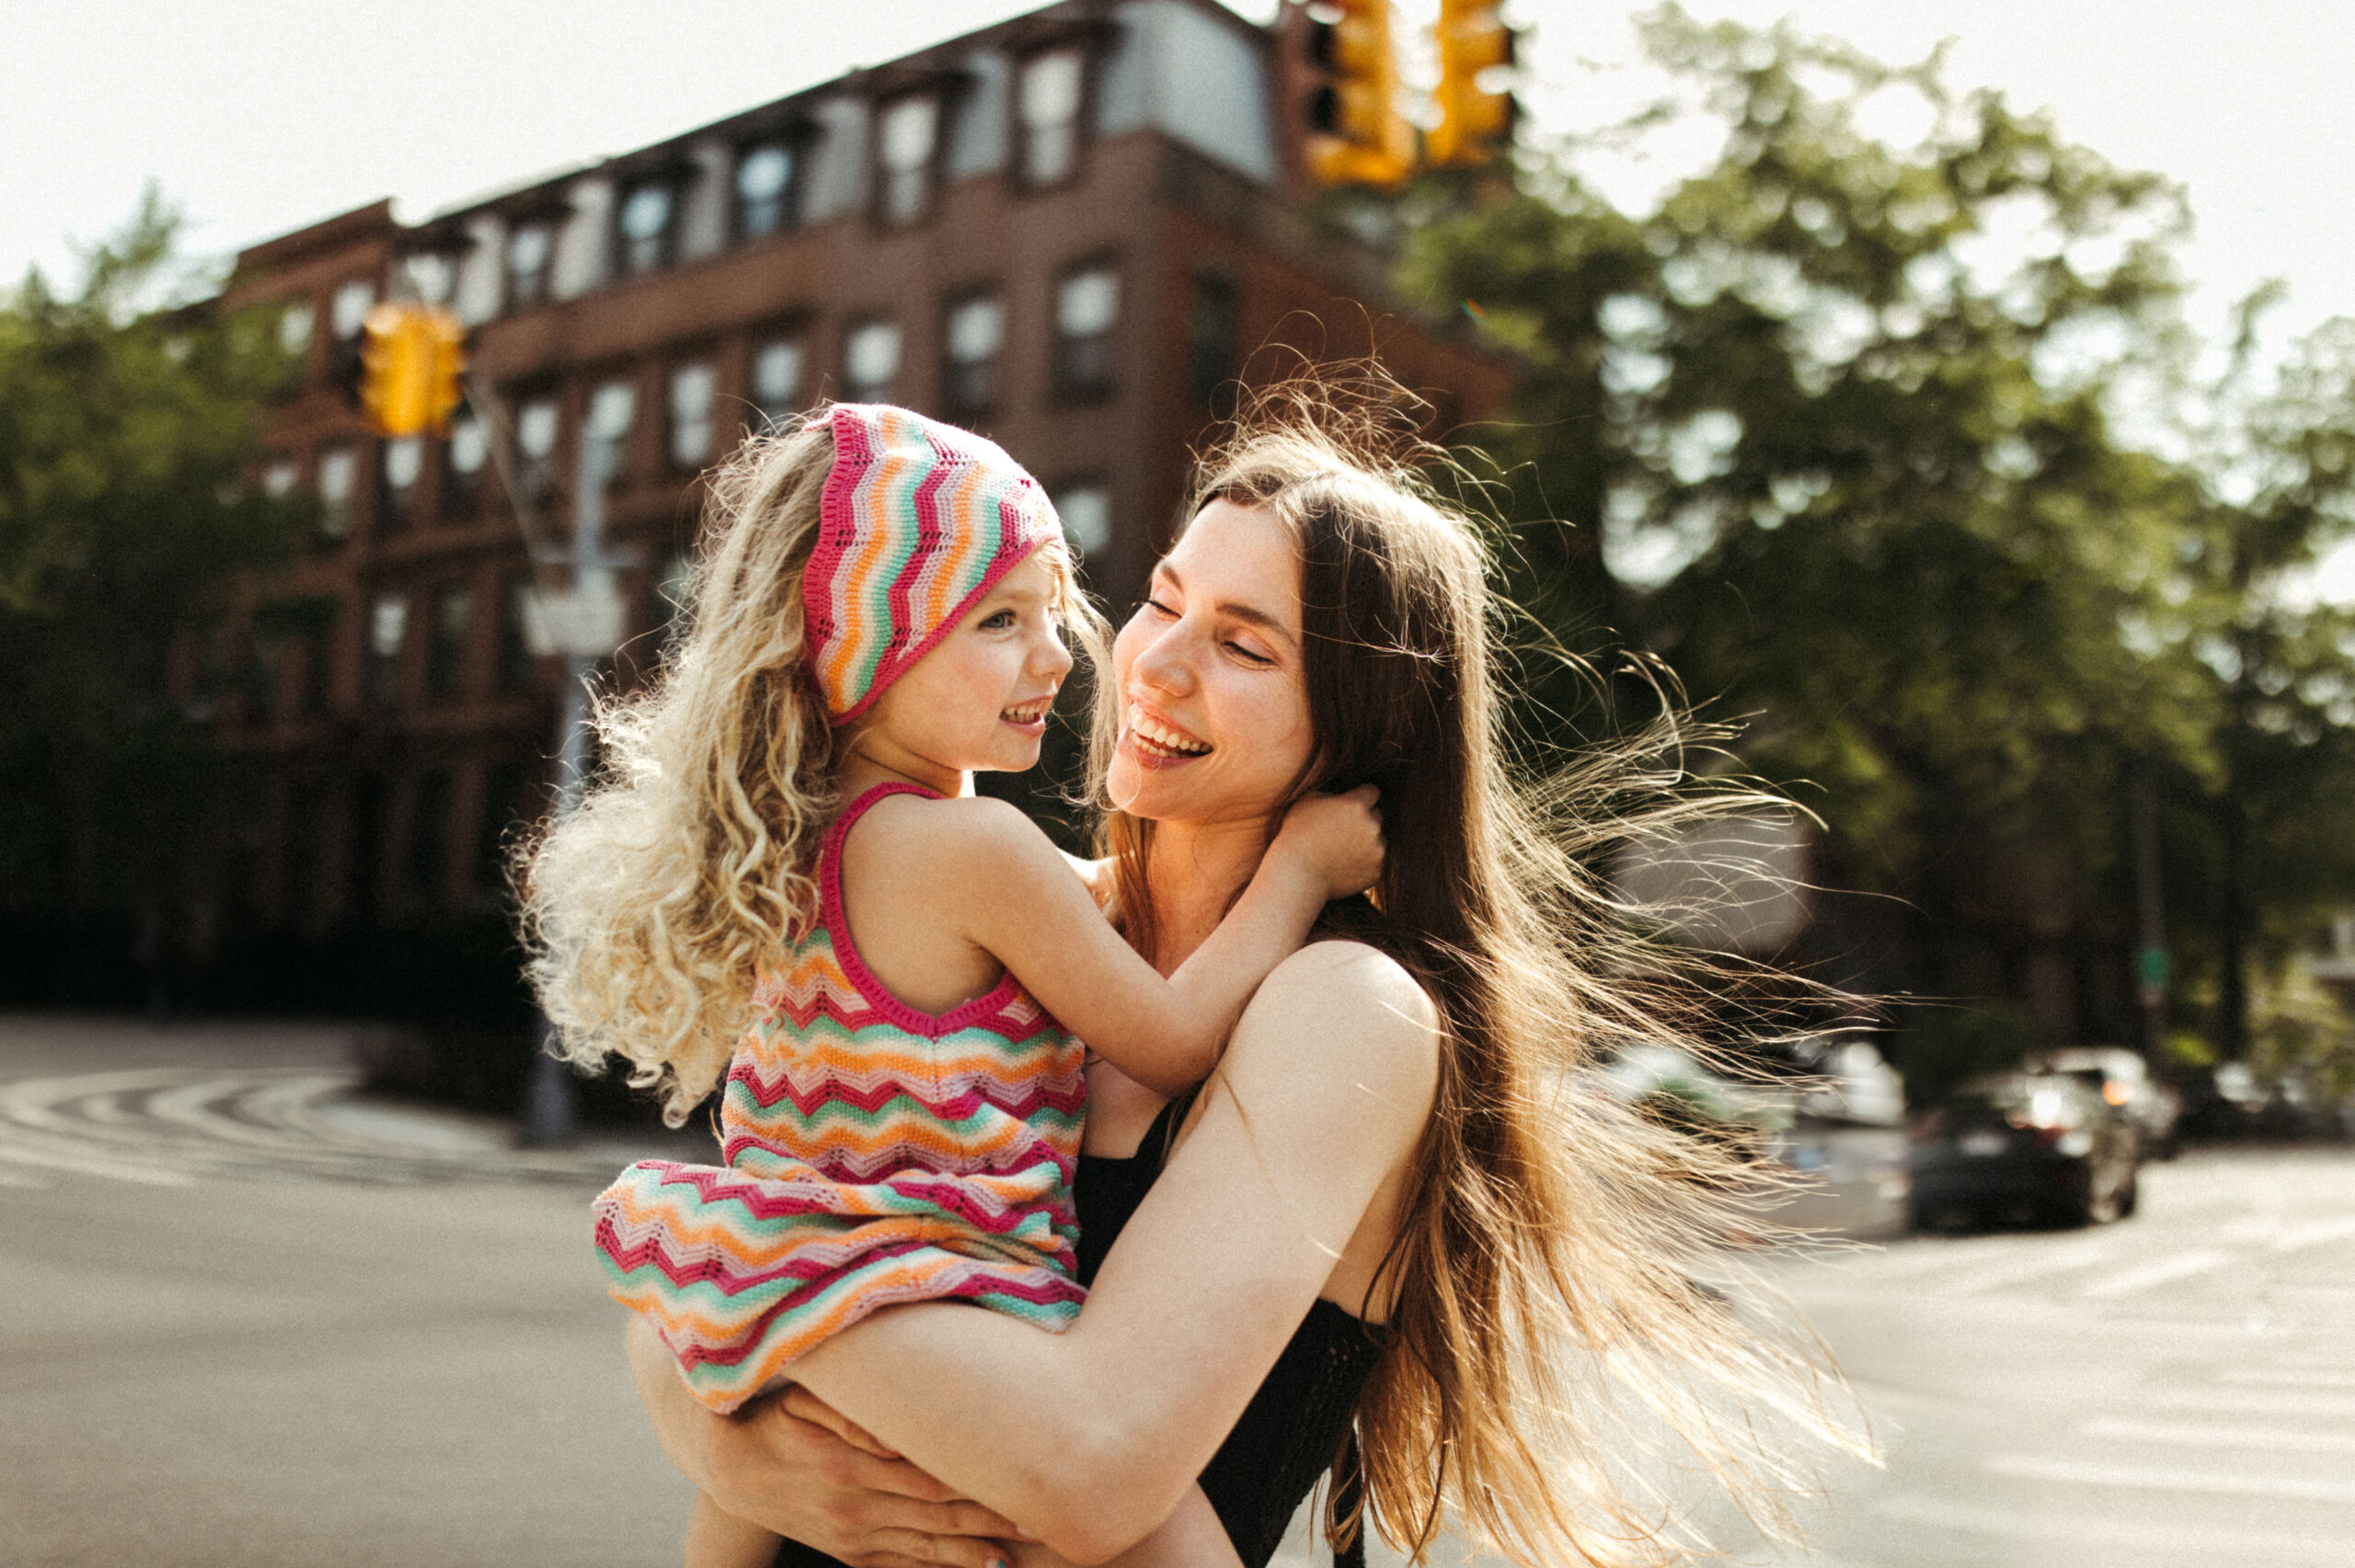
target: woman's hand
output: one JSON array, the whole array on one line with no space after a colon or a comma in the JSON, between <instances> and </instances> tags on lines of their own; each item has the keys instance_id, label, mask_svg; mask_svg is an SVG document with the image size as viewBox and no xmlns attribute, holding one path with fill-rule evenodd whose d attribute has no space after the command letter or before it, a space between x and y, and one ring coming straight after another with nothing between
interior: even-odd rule
<instances>
[{"instance_id":1,"label":"woman's hand","mask_svg":"<svg viewBox=\"0 0 2355 1568\"><path fill-rule=\"evenodd\" d=\"M1294 804L1287 812L1269 855L1289 858L1305 874L1322 880L1327 900L1350 897L1373 887L1382 872L1384 854L1377 786L1367 784L1340 795L1311 794Z\"/></svg>"},{"instance_id":2,"label":"woman's hand","mask_svg":"<svg viewBox=\"0 0 2355 1568\"><path fill-rule=\"evenodd\" d=\"M952 1493L798 1385L737 1416L718 1415L695 1401L678 1378L670 1353L643 1318L633 1318L626 1341L634 1376L662 1447L674 1464L727 1512L860 1568L984 1568L1009 1556L1002 1541L1015 1541L1020 1533L1009 1520Z\"/></svg>"}]
</instances>

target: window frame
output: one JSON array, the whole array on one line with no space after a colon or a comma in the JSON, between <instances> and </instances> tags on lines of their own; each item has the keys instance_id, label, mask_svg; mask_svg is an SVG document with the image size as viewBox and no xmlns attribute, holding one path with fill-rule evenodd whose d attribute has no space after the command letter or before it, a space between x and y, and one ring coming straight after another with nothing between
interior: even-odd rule
<instances>
[{"instance_id":1,"label":"window frame","mask_svg":"<svg viewBox=\"0 0 2355 1568\"><path fill-rule=\"evenodd\" d=\"M1005 368L1012 335L1007 291L995 279L966 283L944 296L940 312L938 401L943 413L953 419L992 415L1003 406L1005 399ZM1000 313L998 343L985 361L973 361L985 367L978 396L960 396L956 380L961 363L954 354L954 321L961 308L984 302L994 302Z\"/></svg>"},{"instance_id":2,"label":"window frame","mask_svg":"<svg viewBox=\"0 0 2355 1568\"><path fill-rule=\"evenodd\" d=\"M1052 399L1062 405L1093 405L1116 400L1122 389L1116 348L1129 312L1132 292L1120 254L1100 250L1068 262L1054 272L1049 302L1049 380ZM1064 290L1084 276L1099 272L1112 275L1116 297L1110 323L1100 333L1067 337L1062 322ZM1102 371L1095 379L1080 379L1068 361L1069 344L1101 342Z\"/></svg>"},{"instance_id":3,"label":"window frame","mask_svg":"<svg viewBox=\"0 0 2355 1568\"><path fill-rule=\"evenodd\" d=\"M1090 132L1097 109L1098 52L1085 37L1063 36L1045 40L1014 56L1007 97L1009 170L1015 189L1026 194L1063 189L1083 180L1094 138ZM1024 97L1029 71L1040 63L1057 54L1074 58L1078 74L1078 97L1070 124L1072 146L1067 166L1061 174L1049 177L1035 177L1031 168L1032 129L1024 112Z\"/></svg>"},{"instance_id":4,"label":"window frame","mask_svg":"<svg viewBox=\"0 0 2355 1568\"><path fill-rule=\"evenodd\" d=\"M946 90L941 83L928 82L877 97L874 103L869 160L872 221L879 229L896 230L914 227L933 220L938 209L948 105ZM894 110L915 103L928 104L932 118L930 143L924 161L903 171L921 179L921 195L913 211L901 214L894 208L893 167L886 157L887 124Z\"/></svg>"},{"instance_id":5,"label":"window frame","mask_svg":"<svg viewBox=\"0 0 2355 1568\"><path fill-rule=\"evenodd\" d=\"M845 402L890 402L904 381L908 368L907 333L898 314L884 310L853 315L844 320L840 339L840 361ZM879 388L863 387L855 382L852 372L853 348L865 329L876 326L890 326L897 338L894 366L888 383Z\"/></svg>"},{"instance_id":6,"label":"window frame","mask_svg":"<svg viewBox=\"0 0 2355 1568\"><path fill-rule=\"evenodd\" d=\"M768 129L743 136L731 144L728 167L729 242L732 245L756 243L792 234L802 226L808 165L814 137L808 127L793 126ZM749 203L740 187L743 166L754 154L770 149L781 150L789 160L787 181L775 198L779 213L775 226L755 232L744 222Z\"/></svg>"}]
</instances>

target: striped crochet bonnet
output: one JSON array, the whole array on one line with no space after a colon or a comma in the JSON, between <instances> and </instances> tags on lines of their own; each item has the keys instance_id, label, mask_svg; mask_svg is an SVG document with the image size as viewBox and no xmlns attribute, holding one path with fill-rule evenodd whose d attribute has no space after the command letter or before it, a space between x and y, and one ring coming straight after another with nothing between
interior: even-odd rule
<instances>
[{"instance_id":1,"label":"striped crochet bonnet","mask_svg":"<svg viewBox=\"0 0 2355 1568\"><path fill-rule=\"evenodd\" d=\"M1040 544L1061 536L1061 525L1041 486L995 442L894 406L836 404L828 411L835 454L821 496L821 528L802 584L810 668L835 727L856 717L949 630L987 589Z\"/></svg>"}]
</instances>

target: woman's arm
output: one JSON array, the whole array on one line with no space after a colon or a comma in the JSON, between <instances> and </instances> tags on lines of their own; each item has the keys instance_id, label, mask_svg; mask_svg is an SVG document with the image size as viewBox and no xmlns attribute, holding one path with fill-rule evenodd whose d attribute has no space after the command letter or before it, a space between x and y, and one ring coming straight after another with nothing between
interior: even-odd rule
<instances>
[{"instance_id":1,"label":"woman's arm","mask_svg":"<svg viewBox=\"0 0 2355 1568\"><path fill-rule=\"evenodd\" d=\"M880 1447L797 1389L736 1417L718 1414L694 1399L677 1375L675 1360L645 1319L632 1315L626 1344L637 1386L663 1448L675 1465L726 1511L860 1568L984 1568L1005 1558L1017 1528L1005 1518L951 1493L950 1489Z\"/></svg>"},{"instance_id":2,"label":"woman's arm","mask_svg":"<svg viewBox=\"0 0 2355 1568\"><path fill-rule=\"evenodd\" d=\"M795 1364L796 1376L813 1391L928 1472L1006 1515L1075 1562L1104 1562L1143 1537L1175 1509L1328 1280L1384 1184L1404 1168L1429 1116L1438 1068L1436 1013L1429 999L1396 963L1359 944L1328 942L1307 949L1280 967L1251 1003L1188 1137L1115 1245L1075 1325L1055 1336L1001 1314L943 1303L886 1310L828 1341Z\"/></svg>"}]
</instances>

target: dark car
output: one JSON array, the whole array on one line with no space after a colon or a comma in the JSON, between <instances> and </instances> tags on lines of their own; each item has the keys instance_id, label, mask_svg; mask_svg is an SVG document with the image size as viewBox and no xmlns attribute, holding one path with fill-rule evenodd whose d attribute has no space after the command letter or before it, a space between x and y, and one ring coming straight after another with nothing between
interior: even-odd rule
<instances>
[{"instance_id":1,"label":"dark car","mask_svg":"<svg viewBox=\"0 0 2355 1568\"><path fill-rule=\"evenodd\" d=\"M2127 1116L2075 1075L2016 1073L1974 1082L1930 1116L1920 1127L1912 1157L1911 1216L1916 1229L1943 1229L1991 1223L2103 1224L2134 1212L2141 1139Z\"/></svg>"}]
</instances>

